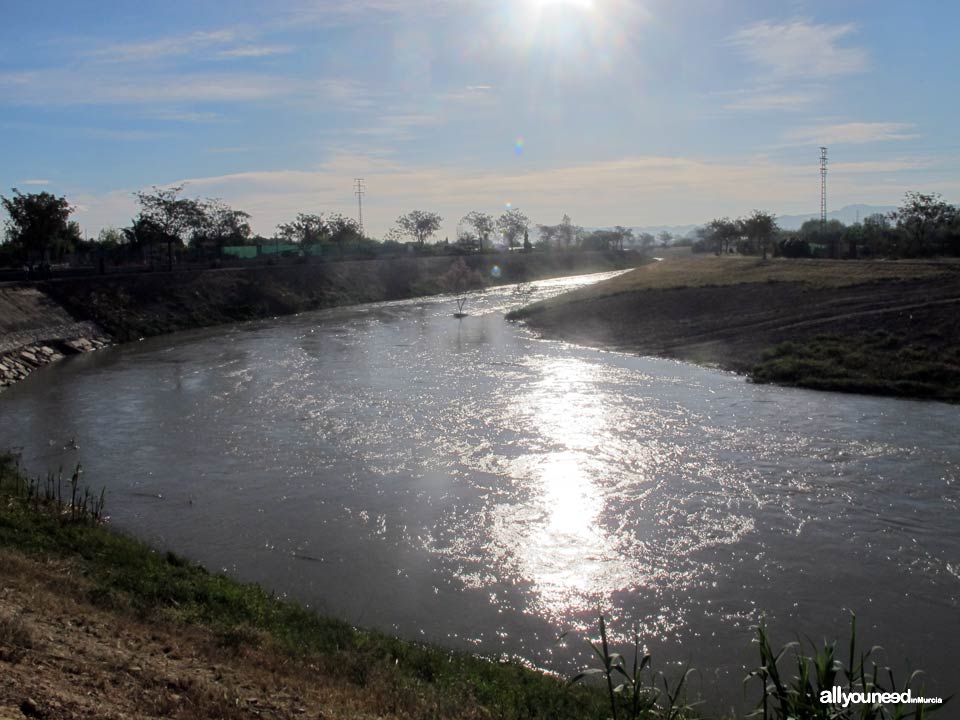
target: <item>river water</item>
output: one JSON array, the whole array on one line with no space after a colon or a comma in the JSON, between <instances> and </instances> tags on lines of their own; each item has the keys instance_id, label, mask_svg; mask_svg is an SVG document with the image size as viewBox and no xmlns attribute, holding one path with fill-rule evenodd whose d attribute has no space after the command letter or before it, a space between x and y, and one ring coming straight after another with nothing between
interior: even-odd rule
<instances>
[{"instance_id":1,"label":"river water","mask_svg":"<svg viewBox=\"0 0 960 720\"><path fill-rule=\"evenodd\" d=\"M472 296L460 322L450 297L351 307L160 337L75 358L42 369L0 396L2 444L23 447L23 463L36 473L81 461L89 485L106 488L113 525L214 568L264 585L356 623L483 653L517 655L538 666L569 674L588 659L585 643L601 606L621 639L637 625L659 668L674 674L688 661L700 670L693 683L717 706L743 705L743 676L755 661L750 629L765 617L776 639L846 637L850 611L857 612L859 635L867 645L880 643L894 668L925 668L929 690L954 691L960 640L960 406L755 386L734 375L671 361L599 351L541 339L502 315L526 300L508 286ZM588 276L536 283L533 297L544 297L606 276Z\"/></svg>"}]
</instances>

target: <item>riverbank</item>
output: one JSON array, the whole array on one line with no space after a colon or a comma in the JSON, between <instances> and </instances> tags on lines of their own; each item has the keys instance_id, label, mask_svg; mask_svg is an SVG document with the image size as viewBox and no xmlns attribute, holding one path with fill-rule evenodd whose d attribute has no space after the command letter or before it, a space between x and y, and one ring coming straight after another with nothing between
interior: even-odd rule
<instances>
[{"instance_id":1,"label":"riverbank","mask_svg":"<svg viewBox=\"0 0 960 720\"><path fill-rule=\"evenodd\" d=\"M446 277L459 258L453 255L319 263L284 266L67 278L28 285L10 285L0 288L0 388L23 379L34 369L69 354L94 350L114 342L124 342L177 331L291 314L335 306L426 296L448 291ZM470 272L463 274L469 289L570 275L630 268L647 261L635 253L595 252L535 252L474 255L461 257Z\"/></svg>"},{"instance_id":2,"label":"riverbank","mask_svg":"<svg viewBox=\"0 0 960 720\"><path fill-rule=\"evenodd\" d=\"M776 259L764 263L756 258L673 255L608 281L514 311L507 318L521 320L548 336L617 350L678 359L743 373L755 381L827 390L960 401L960 264L948 262L829 261Z\"/></svg>"}]
</instances>

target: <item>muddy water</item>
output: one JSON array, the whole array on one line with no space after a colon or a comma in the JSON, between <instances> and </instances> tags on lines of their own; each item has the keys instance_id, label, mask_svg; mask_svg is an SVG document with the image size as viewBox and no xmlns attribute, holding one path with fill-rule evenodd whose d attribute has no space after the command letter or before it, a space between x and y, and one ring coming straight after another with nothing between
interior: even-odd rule
<instances>
[{"instance_id":1,"label":"muddy water","mask_svg":"<svg viewBox=\"0 0 960 720\"><path fill-rule=\"evenodd\" d=\"M693 662L712 705L741 705L741 680L754 659L750 628L765 616L776 638L843 636L852 610L866 643L882 643L894 667L924 667L931 685L947 695L955 686L960 590L960 408L948 405L754 386L733 375L669 361L603 352L542 340L502 316L524 300L508 286L470 298L467 319L456 321L449 297L347 308L266 322L179 334L112 349L44 368L0 397L3 443L22 446L25 464L36 470L82 461L89 483L108 486L108 509L115 525L216 568L256 581L355 622L475 651L518 655L538 665L569 673L585 660L584 643L599 604L624 636L637 624L661 669ZM597 279L593 277L537 283L538 298Z\"/></svg>"}]
</instances>

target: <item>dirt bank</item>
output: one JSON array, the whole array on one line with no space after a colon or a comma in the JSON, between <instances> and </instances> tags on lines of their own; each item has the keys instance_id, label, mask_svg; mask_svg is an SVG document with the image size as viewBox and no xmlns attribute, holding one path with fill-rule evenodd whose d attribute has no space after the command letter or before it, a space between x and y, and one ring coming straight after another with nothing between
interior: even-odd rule
<instances>
[{"instance_id":1,"label":"dirt bank","mask_svg":"<svg viewBox=\"0 0 960 720\"><path fill-rule=\"evenodd\" d=\"M212 717L374 717L385 710L346 683L334 681L306 663L302 664L250 642L236 648L211 630L146 620L100 607L90 601L92 584L83 578L77 566L67 561L40 561L8 549L0 550L4 581L0 601L0 718L39 717L51 720L71 718Z\"/></svg>"},{"instance_id":2,"label":"dirt bank","mask_svg":"<svg viewBox=\"0 0 960 720\"><path fill-rule=\"evenodd\" d=\"M780 262L763 265L751 259L672 259L596 286L525 308L512 316L551 336L630 352L681 359L749 374L756 380L825 389L927 397L960 400L960 265L931 263L851 263L824 261L809 263Z\"/></svg>"}]
</instances>

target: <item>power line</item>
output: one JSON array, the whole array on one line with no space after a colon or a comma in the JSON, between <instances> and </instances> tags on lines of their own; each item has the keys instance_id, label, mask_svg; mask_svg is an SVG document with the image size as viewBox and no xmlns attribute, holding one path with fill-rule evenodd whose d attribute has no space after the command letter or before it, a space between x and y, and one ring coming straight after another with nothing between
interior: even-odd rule
<instances>
[{"instance_id":1,"label":"power line","mask_svg":"<svg viewBox=\"0 0 960 720\"><path fill-rule=\"evenodd\" d=\"M362 201L362 197L366 193L364 179L362 178L355 178L354 182L355 184L355 194L357 195L358 203L358 223L361 234L363 231Z\"/></svg>"}]
</instances>

